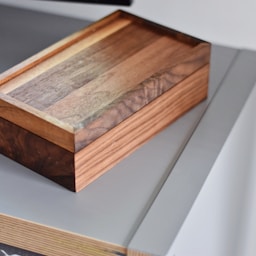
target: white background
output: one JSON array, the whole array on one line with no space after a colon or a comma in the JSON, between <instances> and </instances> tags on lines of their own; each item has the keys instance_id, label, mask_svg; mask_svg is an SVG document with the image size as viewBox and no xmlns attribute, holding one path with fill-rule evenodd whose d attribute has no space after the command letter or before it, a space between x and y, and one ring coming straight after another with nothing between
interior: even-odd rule
<instances>
[{"instance_id":1,"label":"white background","mask_svg":"<svg viewBox=\"0 0 256 256\"><path fill-rule=\"evenodd\" d=\"M251 49L256 49L256 34L255 30L256 18L256 1L252 0L188 0L134 0L133 6L124 8L120 6L102 6L94 4L60 3L62 2L31 0L0 0L0 3L5 3L11 5L28 7L34 9L76 17L93 20L99 19L117 9L120 8L156 22L178 30L214 43L235 47Z\"/></svg>"}]
</instances>

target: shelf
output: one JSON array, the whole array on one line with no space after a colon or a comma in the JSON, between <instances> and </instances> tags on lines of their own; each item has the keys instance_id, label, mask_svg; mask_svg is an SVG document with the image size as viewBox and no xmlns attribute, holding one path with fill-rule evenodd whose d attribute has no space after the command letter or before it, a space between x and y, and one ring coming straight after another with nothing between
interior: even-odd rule
<instances>
[{"instance_id":1,"label":"shelf","mask_svg":"<svg viewBox=\"0 0 256 256\"><path fill-rule=\"evenodd\" d=\"M169 126L135 152L118 164L103 176L77 194L73 193L41 176L10 160L0 155L0 223L1 227L0 236L0 242L9 245L43 254L54 255L65 255L61 250L65 250L66 255L72 255L75 251L77 255L96 255L100 253L104 255L166 255L184 221L224 143L250 93L256 80L254 69L256 62L256 56L254 52L242 50L242 51L214 45L212 49L209 91L208 99ZM12 50L7 41L18 42L18 35L15 31L27 28L27 34L36 37L44 33L44 46L38 46L42 49L47 45L52 44L53 36L49 29L53 24L60 38L82 27L88 22L84 21L38 13L1 6L0 11L1 20L8 20L15 15L15 24L9 27L9 31L0 50L0 56L6 56L0 59L1 72L19 62L22 55L26 53L27 57L34 53L29 39L18 46L14 44ZM36 23L42 23L42 27L30 34L29 28L33 31L32 20ZM7 23L0 22L0 31L6 31ZM69 29L62 24L69 24ZM5 54L9 48L9 54Z\"/></svg>"}]
</instances>

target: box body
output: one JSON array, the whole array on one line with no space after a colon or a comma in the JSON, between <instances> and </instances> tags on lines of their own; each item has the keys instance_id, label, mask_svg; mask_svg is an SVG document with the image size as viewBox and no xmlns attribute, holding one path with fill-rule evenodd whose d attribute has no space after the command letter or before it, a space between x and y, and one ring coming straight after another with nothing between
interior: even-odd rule
<instances>
[{"instance_id":1,"label":"box body","mask_svg":"<svg viewBox=\"0 0 256 256\"><path fill-rule=\"evenodd\" d=\"M100 176L150 138L207 97L210 54L210 44L127 13L122 11L117 12L66 38L0 75L0 152L10 158L73 191L79 191Z\"/></svg>"}]
</instances>

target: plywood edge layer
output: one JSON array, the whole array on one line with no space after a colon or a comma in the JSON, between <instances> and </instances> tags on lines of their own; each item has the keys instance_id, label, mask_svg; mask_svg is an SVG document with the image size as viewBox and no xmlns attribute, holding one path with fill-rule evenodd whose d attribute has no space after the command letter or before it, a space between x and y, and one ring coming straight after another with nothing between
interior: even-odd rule
<instances>
[{"instance_id":1,"label":"plywood edge layer","mask_svg":"<svg viewBox=\"0 0 256 256\"><path fill-rule=\"evenodd\" d=\"M207 97L208 89L209 63L195 72L190 76L171 89L125 120L95 141L80 151L75 154L75 159L76 191L80 191L80 190L103 174L117 163L144 143L154 135L156 134L187 111L196 105Z\"/></svg>"},{"instance_id":2,"label":"plywood edge layer","mask_svg":"<svg viewBox=\"0 0 256 256\"><path fill-rule=\"evenodd\" d=\"M0 76L0 86L34 67L71 46L88 36L92 33L106 25L121 16L121 12L119 10L111 14L81 30L61 40L47 48L34 55L22 62L4 72Z\"/></svg>"},{"instance_id":3,"label":"plywood edge layer","mask_svg":"<svg viewBox=\"0 0 256 256\"><path fill-rule=\"evenodd\" d=\"M127 252L127 256L155 256L157 255L149 254L151 253L141 252L136 250L130 249L128 249Z\"/></svg>"},{"instance_id":4,"label":"plywood edge layer","mask_svg":"<svg viewBox=\"0 0 256 256\"><path fill-rule=\"evenodd\" d=\"M81 256L96 256L100 255L105 256L109 256L126 255L126 249L125 247L105 242L99 240L54 228L10 216L4 214L0 214L0 224L1 228L0 233L0 242L23 249L49 256L68 256L72 255Z\"/></svg>"}]
</instances>

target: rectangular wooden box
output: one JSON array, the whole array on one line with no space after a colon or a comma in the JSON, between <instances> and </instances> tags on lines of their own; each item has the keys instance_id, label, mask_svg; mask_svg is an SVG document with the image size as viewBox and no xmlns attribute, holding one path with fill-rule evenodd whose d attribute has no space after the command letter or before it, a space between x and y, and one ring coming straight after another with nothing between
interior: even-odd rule
<instances>
[{"instance_id":1,"label":"rectangular wooden box","mask_svg":"<svg viewBox=\"0 0 256 256\"><path fill-rule=\"evenodd\" d=\"M122 11L117 11L112 14L84 29L62 40L0 75L0 152L10 158L73 191L78 191L107 171L115 164L187 111L207 97L210 54L210 44Z\"/></svg>"}]
</instances>

